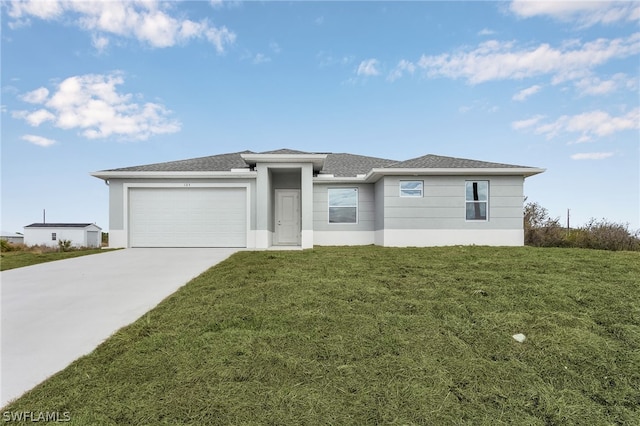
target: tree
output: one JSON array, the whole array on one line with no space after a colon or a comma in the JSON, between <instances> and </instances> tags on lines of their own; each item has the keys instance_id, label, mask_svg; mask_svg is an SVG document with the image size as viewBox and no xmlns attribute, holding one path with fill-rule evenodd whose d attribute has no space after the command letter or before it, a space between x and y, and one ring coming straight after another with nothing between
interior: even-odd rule
<instances>
[{"instance_id":1,"label":"tree","mask_svg":"<svg viewBox=\"0 0 640 426\"><path fill-rule=\"evenodd\" d=\"M566 233L560 223L559 218L551 218L548 213L548 210L536 202L527 202L524 208L524 221L525 245L544 247L554 247L565 246L565 239Z\"/></svg>"}]
</instances>

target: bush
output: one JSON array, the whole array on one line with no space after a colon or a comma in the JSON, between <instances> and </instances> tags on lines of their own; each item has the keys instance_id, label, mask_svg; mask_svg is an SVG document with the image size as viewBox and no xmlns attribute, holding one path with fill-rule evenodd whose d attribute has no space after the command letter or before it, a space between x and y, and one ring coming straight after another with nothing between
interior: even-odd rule
<instances>
[{"instance_id":1,"label":"bush","mask_svg":"<svg viewBox=\"0 0 640 426\"><path fill-rule=\"evenodd\" d=\"M558 218L549 217L547 209L534 202L525 204L524 216L525 245L540 247L570 247L609 250L627 250L640 251L640 231L633 231L629 229L629 225L612 222L605 219L598 220L592 219L583 227L568 230L562 227Z\"/></svg>"},{"instance_id":2,"label":"bush","mask_svg":"<svg viewBox=\"0 0 640 426\"><path fill-rule=\"evenodd\" d=\"M62 239L58 241L59 250L63 252L66 252L71 250L72 248L72 244L71 240L66 240Z\"/></svg>"},{"instance_id":3,"label":"bush","mask_svg":"<svg viewBox=\"0 0 640 426\"><path fill-rule=\"evenodd\" d=\"M6 240L0 240L0 251L3 252L23 251L27 249L27 245L20 243L13 243L9 242Z\"/></svg>"},{"instance_id":4,"label":"bush","mask_svg":"<svg viewBox=\"0 0 640 426\"><path fill-rule=\"evenodd\" d=\"M547 209L541 206L537 203L529 203L525 204L524 219L525 245L540 247L562 247L566 245L565 238L566 234L566 230L560 225L559 218L553 218L549 217Z\"/></svg>"},{"instance_id":5,"label":"bush","mask_svg":"<svg viewBox=\"0 0 640 426\"><path fill-rule=\"evenodd\" d=\"M640 250L640 231L633 232L628 228L628 224L622 224L609 221L605 219L597 220L592 218L586 225L578 230L579 239L576 242L576 246L586 248L608 250Z\"/></svg>"}]
</instances>

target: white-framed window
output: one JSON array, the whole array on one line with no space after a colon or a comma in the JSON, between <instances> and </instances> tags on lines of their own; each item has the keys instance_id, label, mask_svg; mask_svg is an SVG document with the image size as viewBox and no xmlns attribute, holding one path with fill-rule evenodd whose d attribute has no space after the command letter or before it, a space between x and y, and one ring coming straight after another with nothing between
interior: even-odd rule
<instances>
[{"instance_id":1,"label":"white-framed window","mask_svg":"<svg viewBox=\"0 0 640 426\"><path fill-rule=\"evenodd\" d=\"M51 239L52 241L56 241L57 239L57 233L53 232L55 233L51 233Z\"/></svg>"},{"instance_id":2,"label":"white-framed window","mask_svg":"<svg viewBox=\"0 0 640 426\"><path fill-rule=\"evenodd\" d=\"M400 197L423 197L424 181L420 180L400 180Z\"/></svg>"},{"instance_id":3,"label":"white-framed window","mask_svg":"<svg viewBox=\"0 0 640 426\"><path fill-rule=\"evenodd\" d=\"M466 221L488 221L489 201L489 181L466 181L465 195L466 199Z\"/></svg>"},{"instance_id":4,"label":"white-framed window","mask_svg":"<svg viewBox=\"0 0 640 426\"><path fill-rule=\"evenodd\" d=\"M358 188L349 187L351 188L328 188L328 195L329 223L340 224L355 224L358 220Z\"/></svg>"}]
</instances>

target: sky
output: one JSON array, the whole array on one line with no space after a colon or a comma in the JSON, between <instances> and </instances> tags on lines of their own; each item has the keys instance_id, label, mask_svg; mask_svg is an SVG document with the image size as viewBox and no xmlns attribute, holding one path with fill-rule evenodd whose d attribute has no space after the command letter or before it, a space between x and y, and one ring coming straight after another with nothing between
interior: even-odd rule
<instances>
[{"instance_id":1,"label":"sky","mask_svg":"<svg viewBox=\"0 0 640 426\"><path fill-rule=\"evenodd\" d=\"M431 154L545 168L547 172L525 179L525 196L565 223L570 208L571 226L579 226L594 218L629 224L631 230L640 229L640 4L633 2L562 2L504 1L500 2L270 1L37 1L3 1L1 6L1 230L21 233L24 226L46 218L47 222L94 222L108 232L108 187L89 173L101 170L249 150L257 152L285 148L314 152L342 152L400 160Z\"/></svg>"}]
</instances>

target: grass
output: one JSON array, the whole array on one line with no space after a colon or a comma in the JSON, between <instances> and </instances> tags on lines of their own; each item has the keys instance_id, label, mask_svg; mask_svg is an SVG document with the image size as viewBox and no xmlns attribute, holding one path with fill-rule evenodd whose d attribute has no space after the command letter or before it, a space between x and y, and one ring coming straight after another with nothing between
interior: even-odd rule
<instances>
[{"instance_id":1,"label":"grass","mask_svg":"<svg viewBox=\"0 0 640 426\"><path fill-rule=\"evenodd\" d=\"M405 249L372 247L322 248L299 252L240 252L195 279L136 322L120 330L99 347L4 409L11 411L46 411L69 412L72 424L207 424L450 425L597 425L640 425L640 253L565 249L464 247ZM524 333L528 340L518 344L511 335Z\"/></svg>"},{"instance_id":2,"label":"grass","mask_svg":"<svg viewBox=\"0 0 640 426\"><path fill-rule=\"evenodd\" d=\"M48 262L65 259L100 253L107 251L108 250L96 249L80 249L65 252L55 251L14 251L2 252L0 260L0 271L8 270Z\"/></svg>"}]
</instances>

